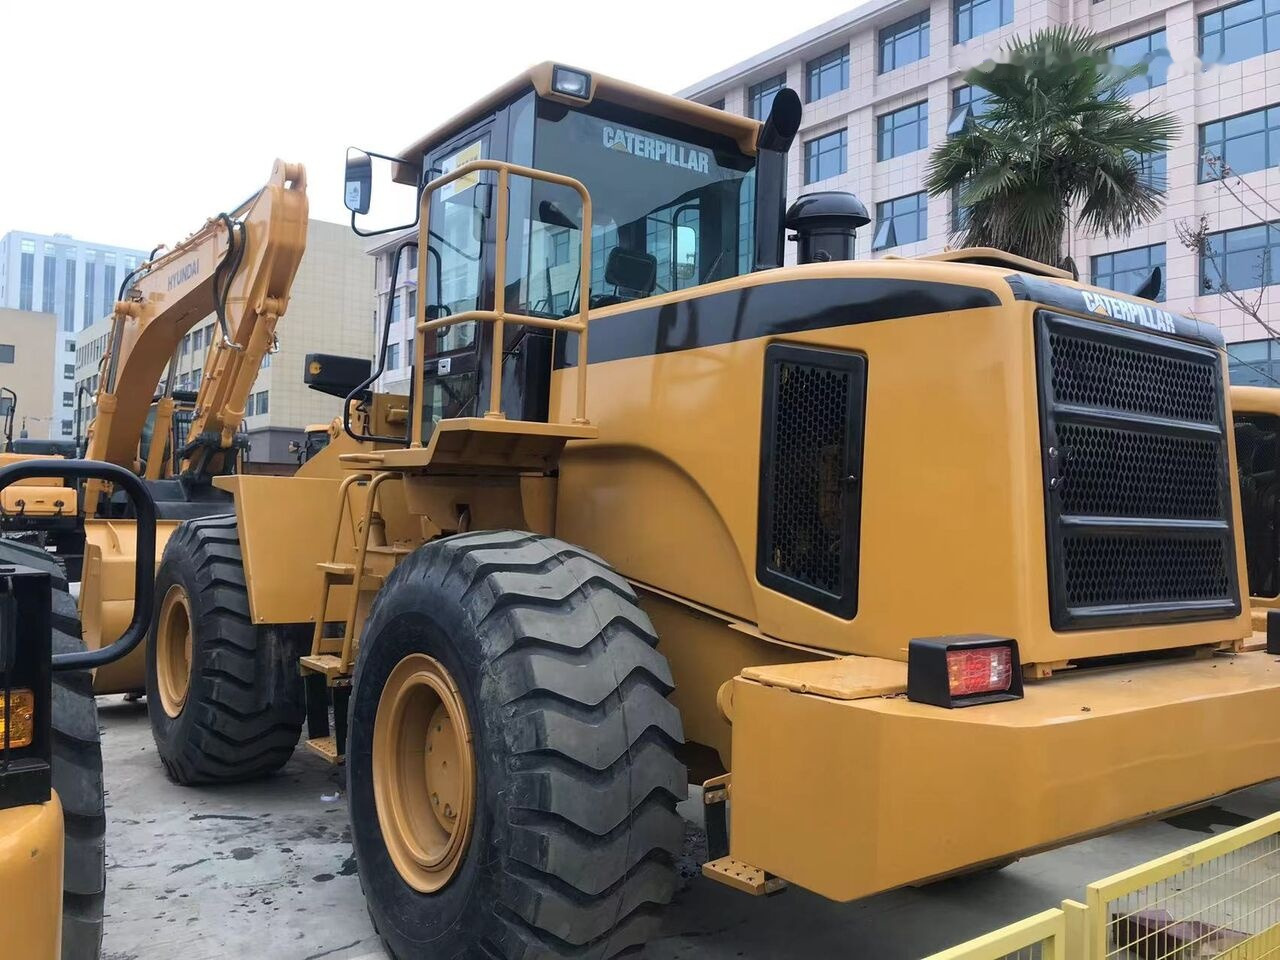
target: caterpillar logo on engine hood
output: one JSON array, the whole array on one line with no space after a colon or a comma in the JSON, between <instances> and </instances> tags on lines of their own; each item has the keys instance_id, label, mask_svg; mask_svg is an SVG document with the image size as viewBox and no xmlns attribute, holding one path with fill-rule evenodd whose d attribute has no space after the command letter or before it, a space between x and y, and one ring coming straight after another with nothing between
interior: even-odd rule
<instances>
[{"instance_id":1,"label":"caterpillar logo on engine hood","mask_svg":"<svg viewBox=\"0 0 1280 960\"><path fill-rule=\"evenodd\" d=\"M1178 331L1174 315L1161 309L1085 290L1081 291L1087 311L1117 320L1134 324L1165 333L1174 333Z\"/></svg>"}]
</instances>

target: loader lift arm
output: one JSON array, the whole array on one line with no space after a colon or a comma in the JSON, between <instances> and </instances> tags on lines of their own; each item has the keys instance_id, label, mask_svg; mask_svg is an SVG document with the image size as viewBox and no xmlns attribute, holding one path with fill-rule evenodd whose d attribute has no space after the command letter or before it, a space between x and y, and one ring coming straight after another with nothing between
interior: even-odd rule
<instances>
[{"instance_id":1,"label":"loader lift arm","mask_svg":"<svg viewBox=\"0 0 1280 960\"><path fill-rule=\"evenodd\" d=\"M177 454L180 476L200 482L231 470L235 454L234 440L262 359L273 343L276 324L287 308L292 284L305 248L308 213L304 167L276 160L267 184L232 212L218 215L174 248L149 261L125 281L113 317L113 326L97 399L97 415L89 430L86 457L121 465L154 480L160 476L173 408L173 369L182 337L212 313L217 317L215 342L209 348L187 444ZM154 437L145 465L138 462L140 436L166 366L170 371L158 403ZM93 517L103 484L93 480L86 491L85 514Z\"/></svg>"}]
</instances>

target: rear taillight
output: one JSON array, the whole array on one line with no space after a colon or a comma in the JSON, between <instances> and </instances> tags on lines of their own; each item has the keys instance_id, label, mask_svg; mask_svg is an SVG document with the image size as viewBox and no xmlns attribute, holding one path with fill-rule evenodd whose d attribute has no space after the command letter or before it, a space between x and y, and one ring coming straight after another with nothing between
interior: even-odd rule
<instances>
[{"instance_id":1,"label":"rear taillight","mask_svg":"<svg viewBox=\"0 0 1280 960\"><path fill-rule=\"evenodd\" d=\"M1007 646L983 648L948 650L946 656L949 690L951 697L965 697L980 693L1004 692L1009 690L1012 677L1012 654Z\"/></svg>"},{"instance_id":2,"label":"rear taillight","mask_svg":"<svg viewBox=\"0 0 1280 960\"><path fill-rule=\"evenodd\" d=\"M907 690L909 700L951 708L1022 698L1022 679L1016 641L1005 638L971 635L912 639L909 644Z\"/></svg>"}]
</instances>

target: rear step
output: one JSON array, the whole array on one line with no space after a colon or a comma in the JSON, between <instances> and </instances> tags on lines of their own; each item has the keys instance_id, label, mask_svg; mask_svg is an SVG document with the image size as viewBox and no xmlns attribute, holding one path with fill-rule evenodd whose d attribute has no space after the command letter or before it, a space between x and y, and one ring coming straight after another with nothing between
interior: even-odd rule
<instances>
[{"instance_id":1,"label":"rear step","mask_svg":"<svg viewBox=\"0 0 1280 960\"><path fill-rule=\"evenodd\" d=\"M348 706L351 690L351 678L337 673L341 658L331 655L313 655L300 658L300 668L303 675L306 706L307 734L306 747L330 763L336 765L344 762L347 731ZM333 714L332 729L330 722L330 707Z\"/></svg>"}]
</instances>

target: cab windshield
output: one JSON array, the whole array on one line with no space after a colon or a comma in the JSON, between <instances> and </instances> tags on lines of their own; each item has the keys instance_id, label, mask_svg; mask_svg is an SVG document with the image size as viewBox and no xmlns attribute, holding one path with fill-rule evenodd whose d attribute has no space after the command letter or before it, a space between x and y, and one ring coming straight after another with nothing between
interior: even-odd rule
<instances>
[{"instance_id":1,"label":"cab windshield","mask_svg":"<svg viewBox=\"0 0 1280 960\"><path fill-rule=\"evenodd\" d=\"M534 130L534 167L576 178L588 188L593 208L590 235L592 267L587 289L589 306L600 306L665 293L745 273L750 270L753 235L754 158L741 153L731 139L601 102L577 110L539 99ZM579 278L580 252L584 234L580 201L574 191L541 182L531 184L528 229L523 233L525 269L518 298L528 312L561 317L577 309L583 292Z\"/></svg>"}]
</instances>

